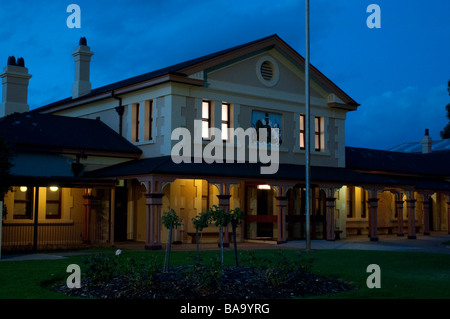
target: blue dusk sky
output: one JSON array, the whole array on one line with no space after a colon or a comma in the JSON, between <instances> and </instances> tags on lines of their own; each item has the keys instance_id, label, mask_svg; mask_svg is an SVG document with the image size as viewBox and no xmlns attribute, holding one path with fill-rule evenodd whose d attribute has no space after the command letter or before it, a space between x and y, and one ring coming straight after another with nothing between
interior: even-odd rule
<instances>
[{"instance_id":1,"label":"blue dusk sky","mask_svg":"<svg viewBox=\"0 0 450 319\"><path fill-rule=\"evenodd\" d=\"M33 76L30 80L28 101L31 109L71 96L71 90L74 74L73 52L81 36L85 36L94 54L91 64L91 82L94 88L271 35L277 34L300 54L305 56L305 0L204 0L126 1L104 0L12 1L0 0L0 68L5 67L8 56L23 57L27 68ZM357 111L348 113L346 124L346 146L387 149L404 142L420 141L427 127L433 140L440 139L439 133L447 123L445 107L450 101L446 85L450 77L450 0L310 0L311 63L361 105ZM81 6L81 28L68 28L66 22L70 14L65 11L71 3ZM366 10L369 4L378 4L381 10L381 28L368 28L366 21L370 14Z\"/></svg>"}]
</instances>

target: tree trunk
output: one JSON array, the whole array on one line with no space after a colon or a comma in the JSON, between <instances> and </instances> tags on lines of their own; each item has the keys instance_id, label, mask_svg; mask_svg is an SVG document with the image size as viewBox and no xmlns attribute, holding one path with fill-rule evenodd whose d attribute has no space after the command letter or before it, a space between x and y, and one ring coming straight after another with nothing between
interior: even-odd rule
<instances>
[{"instance_id":1,"label":"tree trunk","mask_svg":"<svg viewBox=\"0 0 450 319\"><path fill-rule=\"evenodd\" d=\"M239 267L238 260L237 248L236 237L236 226L232 224L232 228L233 242L234 249L235 261L235 266L238 267Z\"/></svg>"},{"instance_id":2,"label":"tree trunk","mask_svg":"<svg viewBox=\"0 0 450 319\"><path fill-rule=\"evenodd\" d=\"M224 258L223 241L223 228L221 225L219 228L220 247L221 257L221 261L223 267L224 262Z\"/></svg>"},{"instance_id":3,"label":"tree trunk","mask_svg":"<svg viewBox=\"0 0 450 319\"><path fill-rule=\"evenodd\" d=\"M199 240L199 232L197 228L196 231L196 240L197 256L197 264L200 264L200 255Z\"/></svg>"},{"instance_id":4,"label":"tree trunk","mask_svg":"<svg viewBox=\"0 0 450 319\"><path fill-rule=\"evenodd\" d=\"M169 268L170 260L171 247L172 237L172 231L173 227L170 227L168 237L168 241L166 251L166 257L164 269L165 272L168 272Z\"/></svg>"}]
</instances>

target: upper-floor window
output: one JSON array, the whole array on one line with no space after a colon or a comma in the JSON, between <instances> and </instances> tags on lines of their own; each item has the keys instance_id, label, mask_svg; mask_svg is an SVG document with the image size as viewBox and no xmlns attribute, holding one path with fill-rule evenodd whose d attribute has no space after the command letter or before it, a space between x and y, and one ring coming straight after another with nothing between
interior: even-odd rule
<instances>
[{"instance_id":1,"label":"upper-floor window","mask_svg":"<svg viewBox=\"0 0 450 319\"><path fill-rule=\"evenodd\" d=\"M211 101L206 101L205 99L202 103L202 138L205 139L210 139L210 135L209 130L211 122Z\"/></svg>"},{"instance_id":2,"label":"upper-floor window","mask_svg":"<svg viewBox=\"0 0 450 319\"><path fill-rule=\"evenodd\" d=\"M302 114L300 116L300 137L299 135L300 143L300 149L305 149L305 144L306 140L305 133L305 116L306 115Z\"/></svg>"},{"instance_id":3,"label":"upper-floor window","mask_svg":"<svg viewBox=\"0 0 450 319\"><path fill-rule=\"evenodd\" d=\"M148 100L140 102L136 103L133 103L131 109L131 141L135 142L150 141L154 139L155 134L154 111L154 100Z\"/></svg>"},{"instance_id":4,"label":"upper-floor window","mask_svg":"<svg viewBox=\"0 0 450 319\"><path fill-rule=\"evenodd\" d=\"M32 203L33 199L33 187L22 186L20 187L14 187L14 206L13 219L32 219L32 213L33 207Z\"/></svg>"},{"instance_id":5,"label":"upper-floor window","mask_svg":"<svg viewBox=\"0 0 450 319\"><path fill-rule=\"evenodd\" d=\"M54 219L61 218L61 191L60 187L52 186L47 188L46 197L46 218L50 219Z\"/></svg>"},{"instance_id":6,"label":"upper-floor window","mask_svg":"<svg viewBox=\"0 0 450 319\"><path fill-rule=\"evenodd\" d=\"M228 128L230 128L230 104L226 103L222 103L222 122L221 128L222 136L222 140L227 141L228 139Z\"/></svg>"},{"instance_id":7,"label":"upper-floor window","mask_svg":"<svg viewBox=\"0 0 450 319\"><path fill-rule=\"evenodd\" d=\"M321 126L321 118L316 116L315 119L315 150L317 151L321 151L322 147L321 142L321 135L322 131Z\"/></svg>"},{"instance_id":8,"label":"upper-floor window","mask_svg":"<svg viewBox=\"0 0 450 319\"><path fill-rule=\"evenodd\" d=\"M323 117L316 116L315 118L314 116L314 147L315 151L322 151L323 149L324 138L323 137ZM304 150L306 146L306 133L305 114L300 114L300 128L299 139L300 149Z\"/></svg>"},{"instance_id":9,"label":"upper-floor window","mask_svg":"<svg viewBox=\"0 0 450 319\"><path fill-rule=\"evenodd\" d=\"M133 142L139 142L140 136L139 137L140 117L140 104L138 103L134 103L132 106L132 135L131 137Z\"/></svg>"},{"instance_id":10,"label":"upper-floor window","mask_svg":"<svg viewBox=\"0 0 450 319\"><path fill-rule=\"evenodd\" d=\"M153 113L154 109L153 104L153 100L149 100L145 102L145 120L146 118L145 125L145 137L144 139L149 141L153 140L154 134L154 117Z\"/></svg>"}]
</instances>

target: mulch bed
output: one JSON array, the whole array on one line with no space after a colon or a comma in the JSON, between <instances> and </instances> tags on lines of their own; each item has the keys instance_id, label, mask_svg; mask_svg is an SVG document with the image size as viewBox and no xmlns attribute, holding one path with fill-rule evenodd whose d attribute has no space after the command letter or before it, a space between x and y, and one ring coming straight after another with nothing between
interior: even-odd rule
<instances>
[{"instance_id":1,"label":"mulch bed","mask_svg":"<svg viewBox=\"0 0 450 319\"><path fill-rule=\"evenodd\" d=\"M268 284L261 269L254 267L226 267L219 285L200 286L196 281L185 275L190 266L172 267L166 273L158 271L155 275L154 284L147 286L131 285L128 279L118 276L106 283L94 286L88 279L81 280L81 288L68 289L66 285L56 287L57 291L73 296L84 298L107 299L235 299L284 299L331 294L354 289L350 284L306 272L289 274L289 279L286 284L274 285Z\"/></svg>"}]
</instances>

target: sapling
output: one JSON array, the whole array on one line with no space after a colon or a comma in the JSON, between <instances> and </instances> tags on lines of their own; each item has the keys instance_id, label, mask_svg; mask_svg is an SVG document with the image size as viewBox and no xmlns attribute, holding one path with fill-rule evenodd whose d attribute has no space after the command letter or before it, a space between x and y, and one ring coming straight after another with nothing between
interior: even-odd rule
<instances>
[{"instance_id":1,"label":"sapling","mask_svg":"<svg viewBox=\"0 0 450 319\"><path fill-rule=\"evenodd\" d=\"M202 212L194 218L193 217L192 221L196 230L196 236L197 260L197 264L201 263L200 262L200 254L199 241L200 243L199 232L200 232L209 225L210 221L210 216L208 212Z\"/></svg>"},{"instance_id":2,"label":"sapling","mask_svg":"<svg viewBox=\"0 0 450 319\"><path fill-rule=\"evenodd\" d=\"M172 234L173 228L177 228L181 224L181 220L174 210L170 208L170 211L165 213L162 217L162 222L165 227L169 230L166 252L164 267L164 272L168 272L169 268L170 258L171 248L172 238Z\"/></svg>"}]
</instances>

